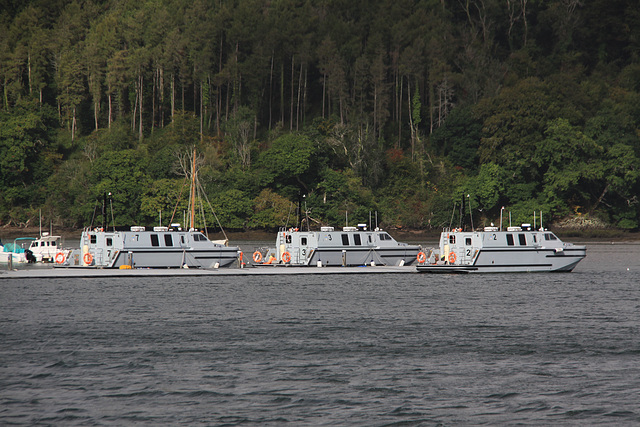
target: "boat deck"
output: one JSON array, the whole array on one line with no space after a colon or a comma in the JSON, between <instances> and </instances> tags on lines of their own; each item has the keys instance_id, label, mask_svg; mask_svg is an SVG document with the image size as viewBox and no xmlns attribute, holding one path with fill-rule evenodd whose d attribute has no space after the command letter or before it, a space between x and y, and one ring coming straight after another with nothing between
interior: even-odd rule
<instances>
[{"instance_id":1,"label":"boat deck","mask_svg":"<svg viewBox=\"0 0 640 427\"><path fill-rule=\"evenodd\" d=\"M280 275L304 275L313 274L317 275L336 274L399 274L416 273L416 266L373 266L351 267L300 267L276 265L272 266L239 268L201 269L118 269L84 268L79 267L67 268L58 267L54 268L31 268L9 271L0 269L0 279L30 279L53 278L89 278L152 277L162 277L181 276L185 277L212 276L257 276Z\"/></svg>"}]
</instances>

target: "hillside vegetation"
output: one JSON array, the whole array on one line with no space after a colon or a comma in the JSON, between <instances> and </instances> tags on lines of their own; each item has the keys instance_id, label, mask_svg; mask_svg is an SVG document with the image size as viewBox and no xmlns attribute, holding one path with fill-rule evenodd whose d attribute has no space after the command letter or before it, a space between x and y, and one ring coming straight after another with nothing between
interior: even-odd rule
<instances>
[{"instance_id":1,"label":"hillside vegetation","mask_svg":"<svg viewBox=\"0 0 640 427\"><path fill-rule=\"evenodd\" d=\"M620 0L136 0L24 1L4 0L0 12L0 225L34 225L41 210L44 224L76 228L90 225L103 194L111 192L115 224L157 224L159 218L181 222L188 196L185 187L185 157L195 145L199 154L199 179L223 227L231 229L272 229L294 221L297 200L303 199L313 224L368 222L372 211L384 226L435 230L450 223L455 204L466 198L476 226L498 220L502 206L512 214L513 222L531 222L534 210L548 222L558 220L632 230L640 226L640 10L636 2Z\"/></svg>"}]
</instances>

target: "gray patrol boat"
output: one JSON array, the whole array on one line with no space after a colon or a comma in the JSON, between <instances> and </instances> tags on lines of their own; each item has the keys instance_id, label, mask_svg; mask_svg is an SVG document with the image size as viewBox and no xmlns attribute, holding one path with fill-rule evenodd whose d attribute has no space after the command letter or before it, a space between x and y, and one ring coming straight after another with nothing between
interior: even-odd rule
<instances>
[{"instance_id":1,"label":"gray patrol boat","mask_svg":"<svg viewBox=\"0 0 640 427\"><path fill-rule=\"evenodd\" d=\"M385 231L378 228L369 230L365 224L359 224L358 227L344 227L340 230L336 230L332 227L323 226L319 231L302 231L297 228L283 228L277 233L275 248L258 250L253 253L253 265L282 264L297 266L352 266L375 265L400 266L412 264L421 250L420 246L412 245L398 242Z\"/></svg>"},{"instance_id":2,"label":"gray patrol boat","mask_svg":"<svg viewBox=\"0 0 640 427\"><path fill-rule=\"evenodd\" d=\"M524 224L520 227L508 227L505 232L497 227L486 227L482 230L465 231L461 228L453 229L446 228L440 235L439 251L432 250L430 257L416 267L418 272L433 273L493 273L516 272L571 272L586 255L586 246L563 242L553 233L543 228L534 231L529 224Z\"/></svg>"},{"instance_id":3,"label":"gray patrol boat","mask_svg":"<svg viewBox=\"0 0 640 427\"><path fill-rule=\"evenodd\" d=\"M228 266L238 259L239 248L226 246L223 242L212 242L199 230L182 230L177 223L170 227L155 227L149 230L141 226L134 226L126 231L111 230L106 232L103 228L87 229L82 232L79 249L74 249L63 262L56 261L58 266L65 267L130 268L214 268Z\"/></svg>"}]
</instances>

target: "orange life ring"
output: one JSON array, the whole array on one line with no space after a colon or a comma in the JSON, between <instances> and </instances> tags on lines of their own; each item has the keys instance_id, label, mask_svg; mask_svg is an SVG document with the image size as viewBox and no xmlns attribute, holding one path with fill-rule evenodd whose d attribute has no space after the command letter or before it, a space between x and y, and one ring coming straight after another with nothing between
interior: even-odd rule
<instances>
[{"instance_id":1,"label":"orange life ring","mask_svg":"<svg viewBox=\"0 0 640 427\"><path fill-rule=\"evenodd\" d=\"M419 252L417 255L417 259L419 263L423 263L425 262L427 258L425 253L423 252Z\"/></svg>"},{"instance_id":2,"label":"orange life ring","mask_svg":"<svg viewBox=\"0 0 640 427\"><path fill-rule=\"evenodd\" d=\"M57 264L61 264L65 262L66 258L65 254L61 252L58 252L55 257L55 261Z\"/></svg>"},{"instance_id":3,"label":"orange life ring","mask_svg":"<svg viewBox=\"0 0 640 427\"><path fill-rule=\"evenodd\" d=\"M282 261L286 263L290 262L291 260L291 256L289 252L285 251L282 255Z\"/></svg>"},{"instance_id":4,"label":"orange life ring","mask_svg":"<svg viewBox=\"0 0 640 427\"><path fill-rule=\"evenodd\" d=\"M253 261L256 263L260 263L262 260L262 255L259 251L255 251L253 254Z\"/></svg>"},{"instance_id":5,"label":"orange life ring","mask_svg":"<svg viewBox=\"0 0 640 427\"><path fill-rule=\"evenodd\" d=\"M88 253L85 253L83 257L83 262L84 260L85 264L91 264L93 260L93 256L91 253L87 252Z\"/></svg>"},{"instance_id":6,"label":"orange life ring","mask_svg":"<svg viewBox=\"0 0 640 427\"><path fill-rule=\"evenodd\" d=\"M454 252L450 252L448 258L449 263L451 264L455 264L457 258L455 253Z\"/></svg>"}]
</instances>

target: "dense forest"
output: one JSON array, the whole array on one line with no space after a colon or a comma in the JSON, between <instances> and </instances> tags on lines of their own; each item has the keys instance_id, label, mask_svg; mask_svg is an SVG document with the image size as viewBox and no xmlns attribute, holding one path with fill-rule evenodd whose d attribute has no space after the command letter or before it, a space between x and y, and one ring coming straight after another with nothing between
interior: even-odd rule
<instances>
[{"instance_id":1,"label":"dense forest","mask_svg":"<svg viewBox=\"0 0 640 427\"><path fill-rule=\"evenodd\" d=\"M103 194L110 191L116 224L152 225L175 216L180 223L187 201L185 162L194 146L198 152L200 182L223 227L236 230L269 229L292 223L298 201L302 199L313 225L367 222L374 211L383 226L435 230L450 223L453 211L464 199L476 226L498 220L503 206L517 222L531 222L534 210L548 221L572 221L632 230L640 228L640 8L635 0L244 0L0 0L0 225L35 225L41 212L44 224L77 228L90 225Z\"/></svg>"}]
</instances>

